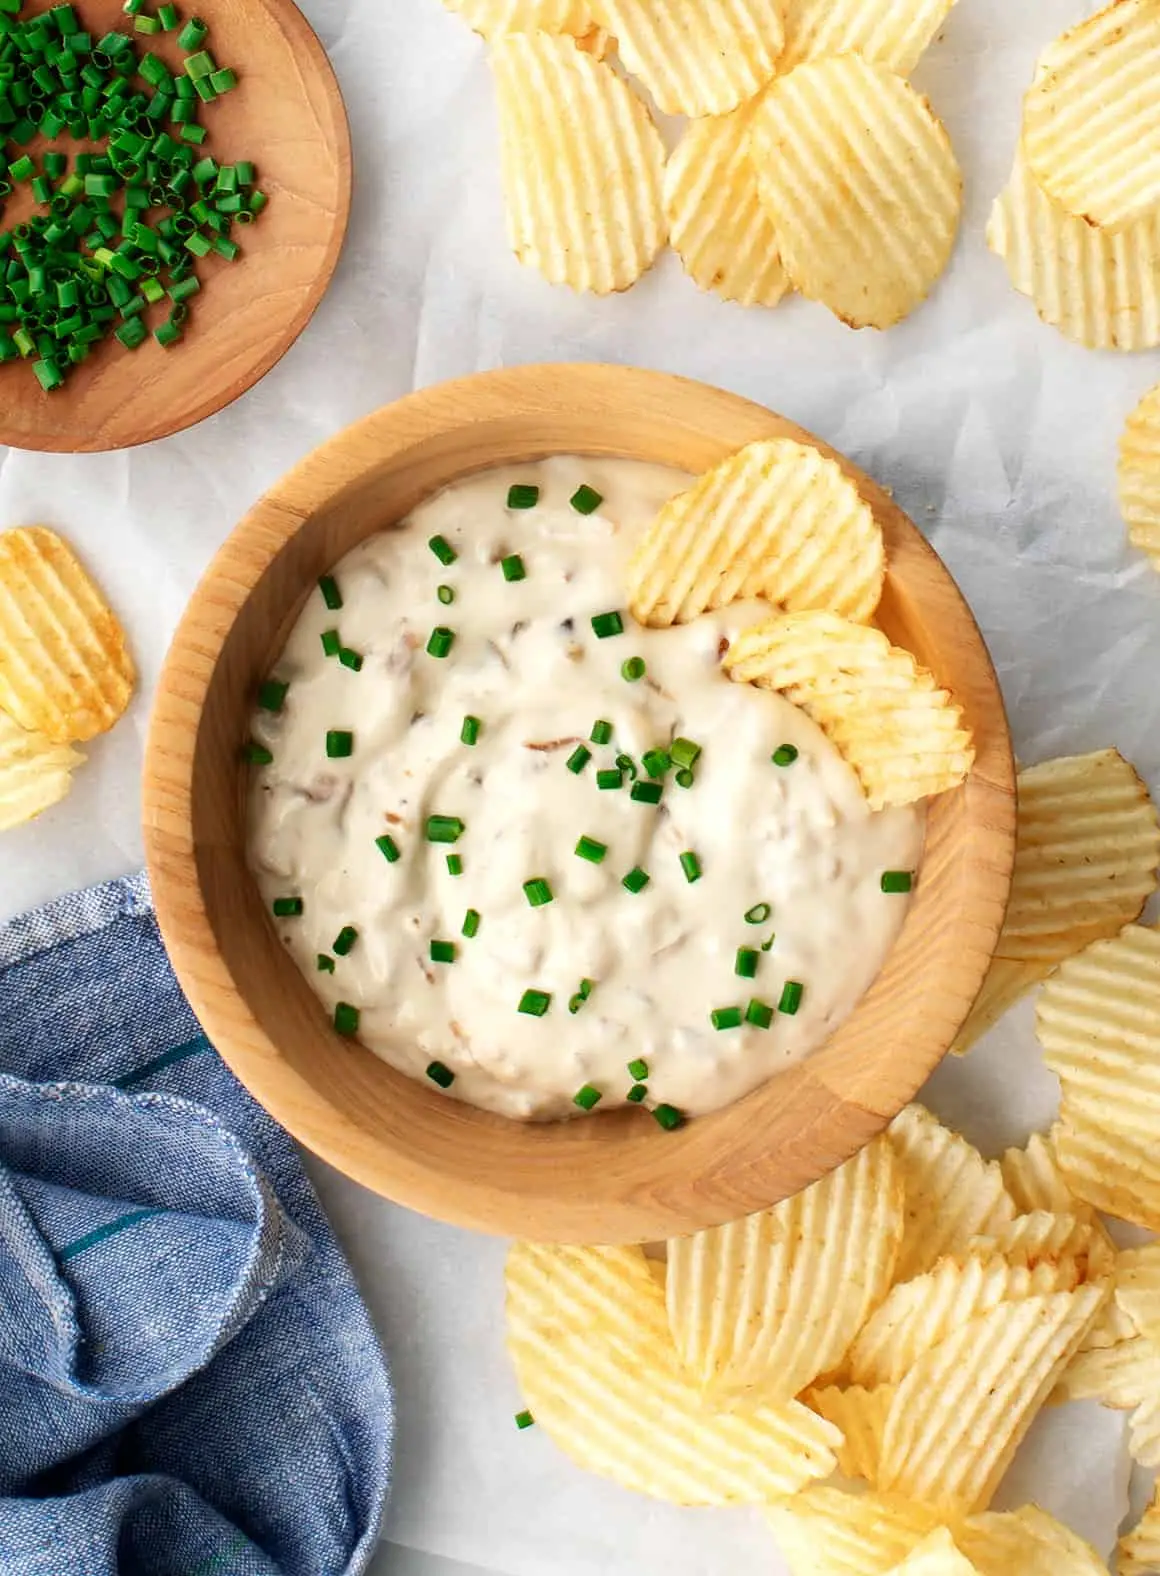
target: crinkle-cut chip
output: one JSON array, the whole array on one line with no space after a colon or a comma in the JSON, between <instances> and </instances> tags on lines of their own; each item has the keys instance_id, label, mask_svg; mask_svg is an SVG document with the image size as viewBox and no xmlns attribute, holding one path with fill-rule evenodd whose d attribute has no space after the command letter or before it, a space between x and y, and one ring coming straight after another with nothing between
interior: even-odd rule
<instances>
[{"instance_id":1,"label":"crinkle-cut chip","mask_svg":"<svg viewBox=\"0 0 1160 1576\"><path fill-rule=\"evenodd\" d=\"M1080 1098L1064 1100L1060 1121L1054 1130L1054 1142L1062 1168L1072 1190L1094 1207L1107 1214L1155 1230L1160 1230L1160 1153L1155 1139L1130 1131L1116 1119L1106 1119L1106 1100L1101 1093L1090 1103ZM1139 1091L1125 1087L1124 1100L1137 1099Z\"/></svg>"},{"instance_id":2,"label":"crinkle-cut chip","mask_svg":"<svg viewBox=\"0 0 1160 1576\"><path fill-rule=\"evenodd\" d=\"M897 1496L874 1493L855 1495L827 1485L812 1485L785 1504L772 1507L765 1514L793 1576L885 1576L940 1524L938 1516L928 1508Z\"/></svg>"},{"instance_id":3,"label":"crinkle-cut chip","mask_svg":"<svg viewBox=\"0 0 1160 1576\"><path fill-rule=\"evenodd\" d=\"M1151 1501L1140 1520L1130 1531L1120 1538L1117 1548L1115 1567L1116 1576L1154 1576L1160 1569L1160 1484L1158 1484Z\"/></svg>"},{"instance_id":4,"label":"crinkle-cut chip","mask_svg":"<svg viewBox=\"0 0 1160 1576\"><path fill-rule=\"evenodd\" d=\"M1120 507L1127 527L1130 541L1148 555L1154 567L1160 571L1160 383L1148 392L1128 418L1120 441L1118 477Z\"/></svg>"},{"instance_id":5,"label":"crinkle-cut chip","mask_svg":"<svg viewBox=\"0 0 1160 1576\"><path fill-rule=\"evenodd\" d=\"M508 33L522 33L538 31L580 38L594 28L594 15L587 0L444 0L447 7L461 16L470 27L488 39L494 39Z\"/></svg>"},{"instance_id":6,"label":"crinkle-cut chip","mask_svg":"<svg viewBox=\"0 0 1160 1576\"><path fill-rule=\"evenodd\" d=\"M87 741L112 727L129 703L137 677L120 622L69 546L55 533L41 526L0 532L0 708L22 727L62 744Z\"/></svg>"},{"instance_id":7,"label":"crinkle-cut chip","mask_svg":"<svg viewBox=\"0 0 1160 1576\"><path fill-rule=\"evenodd\" d=\"M851 54L804 64L770 84L755 115L753 154L760 187L789 279L806 297L820 301L851 327L889 328L923 302L947 265L954 247L962 204L962 178L948 135L927 101L894 72Z\"/></svg>"},{"instance_id":8,"label":"crinkle-cut chip","mask_svg":"<svg viewBox=\"0 0 1160 1576\"><path fill-rule=\"evenodd\" d=\"M1019 155L1007 186L994 202L986 232L988 248L1004 262L1013 288L1030 298L1041 320L1088 348L1134 352L1160 345L1160 210L1148 214L1119 232L1110 233L1068 213L1041 189Z\"/></svg>"},{"instance_id":9,"label":"crinkle-cut chip","mask_svg":"<svg viewBox=\"0 0 1160 1576\"><path fill-rule=\"evenodd\" d=\"M898 1386L883 1438L879 1482L884 1489L918 1499L948 1518L986 1508L1023 1437L1109 1295L1106 1285L1089 1285L1067 1292L1004 1303L962 1325L918 1360Z\"/></svg>"},{"instance_id":10,"label":"crinkle-cut chip","mask_svg":"<svg viewBox=\"0 0 1160 1576\"><path fill-rule=\"evenodd\" d=\"M1051 970L1052 965L1026 963L995 957L992 961L981 989L951 1048L954 1055L963 1056L1026 994L1035 988Z\"/></svg>"},{"instance_id":11,"label":"crinkle-cut chip","mask_svg":"<svg viewBox=\"0 0 1160 1576\"><path fill-rule=\"evenodd\" d=\"M591 0L597 19L617 38L618 51L626 69L643 83L661 112L696 117L725 114L753 98L773 76L785 41L780 0Z\"/></svg>"},{"instance_id":12,"label":"crinkle-cut chip","mask_svg":"<svg viewBox=\"0 0 1160 1576\"><path fill-rule=\"evenodd\" d=\"M915 1103L902 1110L888 1131L901 1163L906 1199L906 1227L894 1279L902 1282L924 1272L946 1255L965 1250L973 1238L995 1234L1015 1218L1015 1206L1006 1191L998 1162L985 1160L966 1139L942 1125L932 1113Z\"/></svg>"},{"instance_id":13,"label":"crinkle-cut chip","mask_svg":"<svg viewBox=\"0 0 1160 1576\"><path fill-rule=\"evenodd\" d=\"M790 610L823 609L861 623L872 617L880 598L886 568L882 532L868 505L837 463L813 447L781 438L752 443L707 472L688 490L668 500L648 528L628 569L629 606L639 621L656 627L685 622L739 600L761 598Z\"/></svg>"},{"instance_id":14,"label":"crinkle-cut chip","mask_svg":"<svg viewBox=\"0 0 1160 1576\"><path fill-rule=\"evenodd\" d=\"M679 255L686 272L701 289L746 306L776 307L789 288L772 227L758 195L756 175L748 150L753 107L744 106L728 115L691 121L670 156L665 169L664 200L670 243Z\"/></svg>"},{"instance_id":15,"label":"crinkle-cut chip","mask_svg":"<svg viewBox=\"0 0 1160 1576\"><path fill-rule=\"evenodd\" d=\"M1034 1269L1046 1265L1057 1267L1067 1265L1083 1282L1114 1276L1117 1260L1116 1250L1106 1231L1097 1220L1074 1214L1037 1210L1018 1215L1010 1224L971 1244L972 1250L984 1249L1001 1254L1010 1264Z\"/></svg>"},{"instance_id":16,"label":"crinkle-cut chip","mask_svg":"<svg viewBox=\"0 0 1160 1576\"><path fill-rule=\"evenodd\" d=\"M705 1411L696 1388L682 1375L668 1332L664 1295L641 1249L580 1247L517 1243L509 1254L506 1273L508 1346L525 1400L540 1426L579 1466L636 1491L679 1504L716 1505L762 1503L790 1494L833 1471L842 1437L836 1429L796 1400L779 1407L754 1403L723 1414Z\"/></svg>"},{"instance_id":17,"label":"crinkle-cut chip","mask_svg":"<svg viewBox=\"0 0 1160 1576\"><path fill-rule=\"evenodd\" d=\"M855 1384L847 1387L832 1385L812 1388L801 1397L805 1403L841 1430L845 1440L838 1454L838 1470L847 1478L861 1478L872 1485L876 1480L883 1431L894 1393L892 1386L883 1385L870 1389Z\"/></svg>"},{"instance_id":18,"label":"crinkle-cut chip","mask_svg":"<svg viewBox=\"0 0 1160 1576\"><path fill-rule=\"evenodd\" d=\"M1024 99L1022 145L1029 168L1044 190L1070 213L1109 230L1118 229L1160 206L1160 0L1119 0L1062 35L1041 55L1035 80Z\"/></svg>"},{"instance_id":19,"label":"crinkle-cut chip","mask_svg":"<svg viewBox=\"0 0 1160 1576\"><path fill-rule=\"evenodd\" d=\"M4 713L0 711L0 832L9 830L34 818L63 799L70 790L73 770L85 760L84 755L69 746L57 744L42 734L24 731Z\"/></svg>"},{"instance_id":20,"label":"crinkle-cut chip","mask_svg":"<svg viewBox=\"0 0 1160 1576\"><path fill-rule=\"evenodd\" d=\"M889 1141L881 1135L850 1161L799 1194L767 1211L668 1243L667 1305L672 1336L690 1382L712 1397L758 1395L768 1404L785 1403L840 1361L862 1323L889 1288L901 1238L903 1198L897 1158Z\"/></svg>"},{"instance_id":21,"label":"crinkle-cut chip","mask_svg":"<svg viewBox=\"0 0 1160 1576\"><path fill-rule=\"evenodd\" d=\"M602 294L627 289L650 267L666 239L662 202L664 146L645 105L616 73L565 37L532 33L505 35L491 50L499 116L501 163L511 247L520 261L535 268L550 282Z\"/></svg>"},{"instance_id":22,"label":"crinkle-cut chip","mask_svg":"<svg viewBox=\"0 0 1160 1576\"><path fill-rule=\"evenodd\" d=\"M942 1526L931 1533L891 1572L889 1576L980 1576L974 1567L958 1548L949 1529Z\"/></svg>"},{"instance_id":23,"label":"crinkle-cut chip","mask_svg":"<svg viewBox=\"0 0 1160 1576\"><path fill-rule=\"evenodd\" d=\"M1115 1299L1118 1306L1128 1317L1137 1332L1153 1341L1160 1350L1160 1243L1153 1243L1140 1248L1121 1251L1117 1258L1115 1274Z\"/></svg>"},{"instance_id":24,"label":"crinkle-cut chip","mask_svg":"<svg viewBox=\"0 0 1160 1576\"><path fill-rule=\"evenodd\" d=\"M956 1541L981 1576L1106 1576L1106 1566L1092 1546L1046 1512L1034 1505L1026 1505L1013 1512L1002 1513L986 1512L970 1518L955 1530Z\"/></svg>"},{"instance_id":25,"label":"crinkle-cut chip","mask_svg":"<svg viewBox=\"0 0 1160 1576\"><path fill-rule=\"evenodd\" d=\"M1000 1167L1006 1189L1021 1214L1041 1211L1069 1215L1082 1220L1094 1220L1094 1211L1070 1190L1060 1168L1051 1135L1032 1134L1024 1147L1008 1149L1000 1160Z\"/></svg>"},{"instance_id":26,"label":"crinkle-cut chip","mask_svg":"<svg viewBox=\"0 0 1160 1576\"><path fill-rule=\"evenodd\" d=\"M596 23L583 32L575 36L577 47L599 61L604 61L615 50L615 41L606 29Z\"/></svg>"},{"instance_id":27,"label":"crinkle-cut chip","mask_svg":"<svg viewBox=\"0 0 1160 1576\"><path fill-rule=\"evenodd\" d=\"M1134 1323L1114 1299L1107 1303L1086 1337L1079 1350L1080 1354L1090 1350L1107 1350L1135 1338L1138 1332Z\"/></svg>"},{"instance_id":28,"label":"crinkle-cut chip","mask_svg":"<svg viewBox=\"0 0 1160 1576\"><path fill-rule=\"evenodd\" d=\"M953 8L954 0L909 0L901 6L897 0L785 0L786 43L777 69L783 74L807 60L854 53L906 76L910 74Z\"/></svg>"},{"instance_id":29,"label":"crinkle-cut chip","mask_svg":"<svg viewBox=\"0 0 1160 1576\"><path fill-rule=\"evenodd\" d=\"M1112 1347L1082 1351L1066 1368L1060 1379L1055 1399L1064 1400L1093 1399L1112 1409L1131 1412L1128 1427L1129 1447L1132 1457L1143 1466L1160 1468L1160 1348L1144 1337L1138 1336Z\"/></svg>"},{"instance_id":30,"label":"crinkle-cut chip","mask_svg":"<svg viewBox=\"0 0 1160 1576\"><path fill-rule=\"evenodd\" d=\"M826 612L789 613L744 632L724 655L723 664L732 677L783 693L818 724L857 773L871 809L910 803L945 792L963 783L974 763L974 742L957 703L909 653L892 646L882 632Z\"/></svg>"}]
</instances>

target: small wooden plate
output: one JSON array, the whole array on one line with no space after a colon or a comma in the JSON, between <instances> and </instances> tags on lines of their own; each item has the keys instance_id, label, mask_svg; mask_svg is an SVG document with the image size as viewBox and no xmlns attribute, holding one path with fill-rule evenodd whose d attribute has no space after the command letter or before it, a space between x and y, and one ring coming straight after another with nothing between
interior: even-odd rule
<instances>
[{"instance_id":1,"label":"small wooden plate","mask_svg":"<svg viewBox=\"0 0 1160 1576\"><path fill-rule=\"evenodd\" d=\"M785 420L740 398L685 380L623 368L576 365L505 370L430 389L373 414L321 447L259 502L223 546L194 596L166 662L147 747L144 834L159 921L178 976L208 1035L249 1090L294 1136L343 1172L397 1202L459 1224L506 1234L591 1242L640 1241L683 1233L757 1211L808 1185L856 1152L903 1107L946 1053L983 981L1003 919L1014 853L1014 769L1001 695L984 643L961 595L931 547L880 487L842 460L886 532L888 576L879 622L956 693L975 731L978 762L965 786L930 803L922 873L901 935L871 991L824 1047L733 1105L667 1134L645 1112L625 1110L561 1124L524 1124L473 1109L402 1075L356 1043L338 1038L308 983L282 949L245 863L245 744L258 683L267 675L317 578L363 538L402 519L423 498L470 471L562 453L625 456L701 472L751 440L786 435L834 452Z\"/></svg>"},{"instance_id":2,"label":"small wooden plate","mask_svg":"<svg viewBox=\"0 0 1160 1576\"><path fill-rule=\"evenodd\" d=\"M205 47L238 72L239 87L207 107L201 119L209 133L204 149L222 162L252 161L270 201L257 223L236 233L243 252L232 264L214 255L197 265L204 289L192 301L186 337L169 351L150 340L131 353L115 342L102 344L58 392L44 394L26 362L0 366L0 445L52 452L97 452L131 447L171 435L212 415L247 391L284 355L308 323L329 284L341 251L349 214L352 178L350 135L340 90L324 49L301 12L286 0L181 0L182 23L197 13L211 29ZM95 36L131 25L119 0L76 0L82 22ZM172 33L140 40L176 70L183 55ZM65 137L54 145L71 155L82 148ZM10 203L4 225L28 215ZM37 0L23 15L48 9L54 0ZM38 157L46 145L37 140L27 150Z\"/></svg>"}]
</instances>

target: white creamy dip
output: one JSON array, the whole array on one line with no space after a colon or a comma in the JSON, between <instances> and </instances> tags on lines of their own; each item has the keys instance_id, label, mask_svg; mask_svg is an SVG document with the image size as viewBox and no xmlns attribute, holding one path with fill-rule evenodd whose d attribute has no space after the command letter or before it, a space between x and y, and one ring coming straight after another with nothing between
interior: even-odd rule
<instances>
[{"instance_id":1,"label":"white creamy dip","mask_svg":"<svg viewBox=\"0 0 1160 1576\"><path fill-rule=\"evenodd\" d=\"M300 898L303 912L274 919L282 939L328 1008L355 1007L359 1039L405 1073L447 1083L451 1095L514 1118L579 1115L574 1096L620 1106L635 1082L648 1085L642 1103L699 1114L733 1101L822 1043L872 984L902 924L908 897L882 891L883 873L914 871L922 852L923 814L914 808L871 814L852 770L806 715L781 698L726 678L718 665L722 641L769 613L753 602L672 630L643 630L625 611L625 561L639 532L686 477L633 462L562 457L474 475L425 503L399 528L370 537L332 570L342 608L312 595L272 676L289 685L280 713L258 712L253 735L274 757L253 773L250 858L266 902ZM701 745L690 788L678 785L675 767L653 780L640 760L679 737ZM659 805L632 798L629 774L619 790L597 786L620 754L631 757L637 781L661 787ZM428 841L430 816L463 822L455 843ZM328 630L363 661L358 671L322 649ZM512 484L540 488L535 508L507 507ZM583 483L604 498L586 517L569 503ZM437 626L455 633L450 653L439 659L426 649ZM624 632L597 639L592 618L619 612ZM328 759L327 734L352 734L350 756ZM607 848L599 864L576 855L581 837ZM458 556L445 567L428 544L441 536ZM532 906L526 882L546 882L552 900ZM518 554L525 578L506 579L501 560ZM643 658L647 676L630 683L621 665ZM774 765L772 754L786 744L798 752L791 765ZM479 719L478 742L463 743L464 717ZM349 926L358 938L336 957L334 941ZM611 743L592 742L596 722L612 724ZM433 961L437 942L453 944L454 962ZM650 878L636 893L622 883L635 870ZM463 934L469 909L479 916L475 935Z\"/></svg>"}]
</instances>

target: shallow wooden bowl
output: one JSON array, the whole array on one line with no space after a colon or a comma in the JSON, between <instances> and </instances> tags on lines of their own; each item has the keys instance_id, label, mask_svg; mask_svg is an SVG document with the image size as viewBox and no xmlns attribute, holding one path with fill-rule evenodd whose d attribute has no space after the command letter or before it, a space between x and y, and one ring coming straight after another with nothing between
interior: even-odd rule
<instances>
[{"instance_id":1,"label":"shallow wooden bowl","mask_svg":"<svg viewBox=\"0 0 1160 1576\"><path fill-rule=\"evenodd\" d=\"M812 1182L862 1147L911 1098L948 1049L983 980L1003 917L1014 854L1013 764L1002 702L988 654L967 606L933 550L879 486L845 465L885 529L890 559L881 625L932 669L963 703L976 733L979 759L968 784L931 804L921 878L901 936L875 986L829 1044L734 1105L669 1134L638 1110L556 1124L526 1125L472 1109L401 1075L360 1046L337 1036L303 976L282 951L245 864L242 745L248 736L256 685L269 671L318 576L367 535L402 518L424 497L471 470L565 452L632 457L700 472L750 440L786 434L813 444L818 441L757 405L699 384L643 371L584 365L522 368L483 375L416 394L371 416L324 445L257 504L221 549L191 602L166 663L151 729L145 777L145 840L160 924L179 978L209 1036L247 1088L297 1139L349 1176L398 1202L445 1220L494 1232L604 1242L650 1239L688 1231L763 1208Z\"/></svg>"},{"instance_id":2,"label":"shallow wooden bowl","mask_svg":"<svg viewBox=\"0 0 1160 1576\"><path fill-rule=\"evenodd\" d=\"M95 452L126 448L169 436L215 413L247 391L285 354L309 322L333 275L345 236L351 200L352 169L350 135L341 94L325 51L303 15L287 0L178 0L183 23L196 12L210 28L206 44L220 64L233 66L239 77L239 87L207 107L201 119L209 134L203 150L225 163L247 158L256 165L259 185L271 198L259 221L235 234L243 250L234 263L213 255L197 265L204 289L192 300L188 330L179 345L166 351L151 338L134 353L106 342L53 394L44 394L27 363L0 366L0 445L51 452ZM97 37L112 29L132 30L120 0L76 0L82 24ZM173 33L139 40L176 70L183 56ZM26 149L38 159L50 145L71 156L84 147L65 136L52 145L37 139ZM5 227L37 211L23 190L24 206L14 198L3 215ZM54 0L34 0L21 16L47 10ZM166 314L155 308L147 320L154 327Z\"/></svg>"}]
</instances>

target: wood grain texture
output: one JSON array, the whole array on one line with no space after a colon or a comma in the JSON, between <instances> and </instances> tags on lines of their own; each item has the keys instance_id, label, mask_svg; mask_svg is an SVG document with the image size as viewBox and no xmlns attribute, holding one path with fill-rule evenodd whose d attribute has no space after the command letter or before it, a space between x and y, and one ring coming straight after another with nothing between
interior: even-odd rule
<instances>
[{"instance_id":1,"label":"wood grain texture","mask_svg":"<svg viewBox=\"0 0 1160 1576\"><path fill-rule=\"evenodd\" d=\"M210 1037L249 1090L300 1141L360 1183L419 1211L478 1229L558 1240L639 1241L688 1231L764 1208L817 1179L863 1146L914 1094L948 1049L982 983L1003 919L1014 852L1014 771L1003 705L988 654L967 606L937 556L884 491L842 460L885 529L889 569L880 623L954 691L976 733L979 758L967 784L931 804L923 869L904 929L879 979L856 1011L824 1047L734 1105L669 1135L640 1111L621 1111L563 1124L526 1125L468 1108L406 1078L359 1046L336 1036L304 977L282 952L245 865L241 747L247 737L256 685L269 670L318 575L369 534L394 523L440 486L473 470L565 452L638 458L701 472L751 440L782 435L818 441L755 404L692 382L643 371L585 365L530 367L486 374L418 393L365 419L317 450L254 508L220 550L190 604L166 664L150 733L145 779L145 841L161 927L181 982Z\"/></svg>"},{"instance_id":2,"label":"wood grain texture","mask_svg":"<svg viewBox=\"0 0 1160 1576\"><path fill-rule=\"evenodd\" d=\"M167 351L151 340L131 353L115 342L101 345L55 394L44 394L27 364L13 363L0 368L0 444L51 452L98 452L134 446L171 435L212 415L247 391L283 356L307 325L333 276L346 232L353 183L350 136L341 93L325 52L303 15L290 0L198 0L196 10L211 30L205 46L239 73L238 89L206 107L201 119L210 133L202 150L221 161L252 160L270 201L257 223L235 233L243 252L232 264L215 255L197 263L203 288L190 304L190 320L183 342ZM96 36L127 23L119 0L77 0L83 22ZM142 40L176 69L183 54L173 33ZM26 150L38 157L49 145L71 154L85 147L65 137L50 145L37 138ZM4 224L26 218L33 208L9 204ZM53 0L37 0L24 14L47 10ZM154 327L166 314L154 309L148 320ZM181 4L184 21L196 8Z\"/></svg>"}]
</instances>

